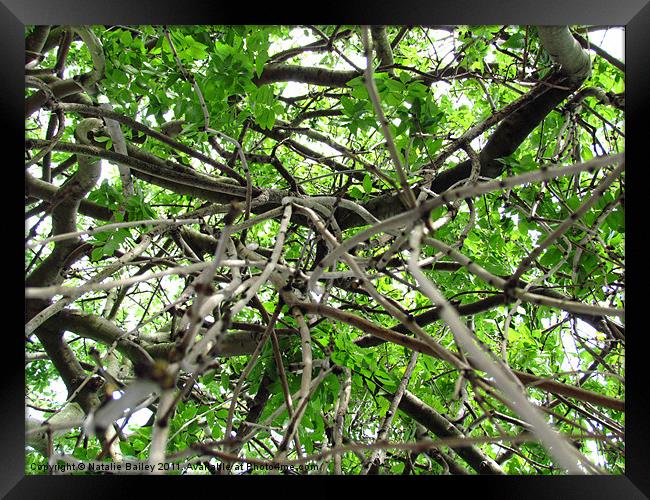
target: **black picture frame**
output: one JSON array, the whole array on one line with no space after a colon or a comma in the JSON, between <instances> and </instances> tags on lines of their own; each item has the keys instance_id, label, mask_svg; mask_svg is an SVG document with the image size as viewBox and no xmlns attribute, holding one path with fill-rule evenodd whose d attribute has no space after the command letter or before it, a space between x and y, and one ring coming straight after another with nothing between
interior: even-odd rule
<instances>
[{"instance_id":1,"label":"black picture frame","mask_svg":"<svg viewBox=\"0 0 650 500\"><path fill-rule=\"evenodd\" d=\"M20 128L24 90L24 26L34 24L302 24L307 22L327 24L583 24L624 25L626 29L625 57L626 69L626 151L628 170L627 220L633 223L626 239L626 263L632 271L626 275L634 294L627 302L626 327L631 333L626 354L626 474L622 476L510 476L385 477L377 476L372 479L325 477L222 477L202 494L222 494L225 486L246 497L259 487L264 496L275 491L273 481L287 481L279 493L300 495L336 496L357 486L374 489L383 494L439 494L442 483L452 489L451 495L471 493L482 497L517 498L565 498L578 499L613 498L630 499L650 497L650 417L647 363L648 350L644 349L647 332L643 327L643 276L648 277L643 225L647 216L642 205L646 188L644 145L648 140L644 128L650 116L650 0L515 0L499 1L469 0L368 2L272 4L205 2L194 0L173 1L77 0L3 0L0 6L0 45L2 52L0 104L5 123L2 134L9 140L11 156L4 156L4 193L9 196L4 205L4 227L11 242L24 239L24 226L19 216L13 214L13 203L20 207L22 177L16 166L24 160L17 158L24 137ZM22 266L11 264L24 260L24 246L11 244L11 253L3 259L6 291L2 344L5 350L4 363L15 362L17 366L6 366L0 384L0 428L2 448L0 455L0 495L7 498L110 497L130 492L133 482L152 481L131 476L70 477L66 476L24 476L24 372L20 328L12 328L21 295ZM168 489L172 484L187 493L187 481L207 480L163 477L154 484Z\"/></svg>"}]
</instances>

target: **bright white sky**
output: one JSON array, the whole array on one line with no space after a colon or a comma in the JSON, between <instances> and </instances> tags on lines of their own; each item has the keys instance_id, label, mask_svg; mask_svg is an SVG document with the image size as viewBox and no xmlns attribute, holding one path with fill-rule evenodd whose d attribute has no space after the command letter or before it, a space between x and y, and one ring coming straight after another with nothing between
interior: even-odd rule
<instances>
[{"instance_id":1,"label":"bright white sky","mask_svg":"<svg viewBox=\"0 0 650 500\"><path fill-rule=\"evenodd\" d=\"M616 58L624 62L625 59L624 54L625 39L624 32L624 28L620 27L621 28L611 28L608 30L603 30L595 31L589 34L589 38L590 42L598 46Z\"/></svg>"}]
</instances>

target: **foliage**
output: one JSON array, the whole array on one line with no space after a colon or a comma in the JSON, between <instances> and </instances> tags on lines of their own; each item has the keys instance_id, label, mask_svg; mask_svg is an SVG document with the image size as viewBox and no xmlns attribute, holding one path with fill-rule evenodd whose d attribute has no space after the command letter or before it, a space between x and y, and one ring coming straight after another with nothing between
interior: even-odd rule
<instances>
[{"instance_id":1,"label":"foliage","mask_svg":"<svg viewBox=\"0 0 650 500\"><path fill-rule=\"evenodd\" d=\"M394 415L389 410L394 397L416 397L464 436L478 439L471 449L488 457L495 469L510 474L555 474L563 472L539 441L499 439L498 435L519 436L530 428L504 400L503 389L481 370L463 371L423 351L410 371L411 347L376 339L354 317L418 340L404 318L415 318L432 341L451 352L460 353L457 335L439 316L407 264L414 249L408 238L417 226L472 261L472 266L440 252L425 239L419 249L424 273L456 309L479 343L514 371L557 381L615 402L624 400L624 325L608 311L624 309L624 175L612 177L613 165L475 194L444 203L392 229L378 231L349 250L364 279L340 256L313 288L309 279L325 256L354 235L375 226L363 213L383 221L407 212L391 145L420 204L464 184L472 169L471 153L478 155L481 168L476 184L559 168L624 151L624 71L591 51L592 74L576 88L562 87L561 70L545 50L535 26L383 27L391 54L373 51L374 81L390 135L386 138L371 99L361 27L335 26L132 26L93 26L106 62L97 87L66 95L56 95L57 84L96 71L85 39L74 30L67 58L62 60L65 27L28 27L27 46L46 28L45 43L28 66L27 102L35 102L45 86L55 93L53 102L44 99L26 119L26 149L31 159L49 143L51 151L26 170L62 194L84 174L75 130L92 112L65 105L110 103L115 114L141 124L138 128L119 122L130 152L123 162L134 181L134 195L125 191L117 166L115 137L102 130L86 143L102 161L100 181L73 203L31 192L26 204L29 243L57 234L57 217L70 216L79 232L115 223L145 221L26 249L27 289L80 286L151 238L149 245L101 279L115 280L112 286L92 286L36 329L26 342L28 355L43 355L26 365L27 401L37 419L48 417L33 408L60 408L67 397L78 398L88 414L139 379L134 352L99 327L79 327L88 317L105 319L153 358L162 358L174 381L175 406L167 423L164 450L169 461L186 464L169 475L194 471L181 456L190 452L212 473L238 455L254 463L277 464L307 456L299 473L441 474L478 471L459 446L418 447L426 439L450 438L402 403ZM624 412L614 407L556 393L534 382L525 393L553 426L605 473L624 471ZM79 427L54 437L53 452L87 462L149 460L155 443L152 411L160 418L161 397L127 420L109 453L105 436L80 438ZM190 344L208 335L211 324L223 335L253 334L242 354L218 355L214 341L193 368L176 360L187 324L202 328ZM220 258L246 263L218 266L210 283L225 299L194 319L201 300L201 270L148 277L152 273L213 260L218 241L227 241L226 225L233 227L232 244ZM521 270L519 289L571 304L559 307L518 298L473 272L473 264L506 281L548 237L552 241ZM464 142L457 139L519 99L525 107L505 113ZM270 334L254 357L253 352L278 306L276 353ZM46 458L28 446L26 472L42 471ZM301 412L294 439L284 442L293 427L286 406L286 391L293 395L292 415ZM28 295L28 322L51 303ZM171 120L183 120L180 133L161 141L157 136ZM287 196L293 197L292 218L285 229L281 222ZM335 312L296 307L288 301L329 305ZM382 453L372 454L378 438L413 447L385 445ZM160 226L159 219L194 219L194 223ZM46 282L37 277L51 266L57 276ZM488 158L487 151L497 143L506 154ZM322 376L303 403L304 386ZM268 261L273 275L256 284ZM238 225L258 215L262 217L244 231ZM282 237L279 260L274 265L271 254ZM590 27L574 26L572 32L587 37ZM321 223L316 226L301 206L310 208ZM303 314L312 346L305 347ZM576 312L575 304L590 306L592 313ZM61 132L56 117L60 110L66 116ZM543 87L541 99L525 100ZM237 309L247 289L255 292ZM232 416L228 413L236 390L238 395ZM344 447L338 459L327 450ZM87 378L99 379L100 384L81 384ZM111 217L93 216L103 207ZM567 219L574 222L552 236ZM289 271L278 286L281 268ZM233 143L241 144L245 163ZM378 303L370 287L384 298Z\"/></svg>"}]
</instances>

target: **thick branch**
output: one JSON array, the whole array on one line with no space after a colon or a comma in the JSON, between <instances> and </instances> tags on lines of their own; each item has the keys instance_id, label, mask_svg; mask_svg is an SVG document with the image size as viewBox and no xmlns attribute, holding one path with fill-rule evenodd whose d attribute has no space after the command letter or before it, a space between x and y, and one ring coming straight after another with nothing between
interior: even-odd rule
<instances>
[{"instance_id":1,"label":"thick branch","mask_svg":"<svg viewBox=\"0 0 650 500\"><path fill-rule=\"evenodd\" d=\"M591 74L591 64L589 56L581 47L578 42L571 33L568 26L539 26L538 31L541 42L545 49L550 55L554 62L561 66L561 70L568 78L571 83L576 86L583 82Z\"/></svg>"},{"instance_id":2,"label":"thick branch","mask_svg":"<svg viewBox=\"0 0 650 500\"><path fill-rule=\"evenodd\" d=\"M437 436L441 438L454 437L464 437L463 433L459 430L446 418L414 395L408 391L405 391L399 404L398 408L406 414L421 424ZM492 459L486 455L480 450L473 446L451 448L459 455L477 472L481 474L495 474L500 475L505 474L501 467ZM386 394L384 397L390 400L393 398L393 394Z\"/></svg>"},{"instance_id":3,"label":"thick branch","mask_svg":"<svg viewBox=\"0 0 650 500\"><path fill-rule=\"evenodd\" d=\"M25 172L25 195L28 197L34 197L43 200L50 201L59 197L58 192L61 188L49 183L33 177L27 172ZM86 199L82 199L79 206L79 213L99 220L109 221L113 216L113 212L108 208Z\"/></svg>"},{"instance_id":4,"label":"thick branch","mask_svg":"<svg viewBox=\"0 0 650 500\"><path fill-rule=\"evenodd\" d=\"M87 375L75 355L70 346L63 337L63 330L57 328L56 325L46 325L37 330L37 336L65 385L69 396L71 396L80 386L86 378ZM96 394L98 387L93 383L87 383L84 387L76 396L73 400L79 403L86 413L87 413L99 403Z\"/></svg>"},{"instance_id":5,"label":"thick branch","mask_svg":"<svg viewBox=\"0 0 650 500\"><path fill-rule=\"evenodd\" d=\"M394 61L392 52L391 45L388 39L385 26L371 26L371 34L373 45L377 57L381 63L381 66L392 66Z\"/></svg>"},{"instance_id":6,"label":"thick branch","mask_svg":"<svg viewBox=\"0 0 650 500\"><path fill-rule=\"evenodd\" d=\"M134 362L146 362L152 358L159 359L166 359L174 346L174 342L166 341L152 344L147 342L140 341L117 326L113 322L101 317L70 310L63 310L55 316L49 319L44 326L57 329L70 331L82 337L94 340L109 346L117 340L116 349ZM242 330L224 334L220 341L211 352L211 355L218 357L231 357L251 354L259 342L263 333L255 330L246 331ZM280 334L286 336L287 332L282 330Z\"/></svg>"},{"instance_id":7,"label":"thick branch","mask_svg":"<svg viewBox=\"0 0 650 500\"><path fill-rule=\"evenodd\" d=\"M77 211L83 198L93 188L100 176L100 162L85 155L78 155L79 168L76 173L65 185L60 188L52 199L52 231L54 235L76 231ZM47 286L59 284L63 281L62 272L75 261L71 258L71 252L79 245L79 238L71 238L57 242L53 251L26 280L27 286ZM100 119L91 118L83 120L77 127L76 132L78 140L88 142L87 134L100 129L103 125Z\"/></svg>"},{"instance_id":8,"label":"thick branch","mask_svg":"<svg viewBox=\"0 0 650 500\"><path fill-rule=\"evenodd\" d=\"M26 51L25 60L26 65L39 58L49 34L50 34L50 26L36 26L33 32L25 39L25 49Z\"/></svg>"},{"instance_id":9,"label":"thick branch","mask_svg":"<svg viewBox=\"0 0 650 500\"><path fill-rule=\"evenodd\" d=\"M479 155L481 165L480 176L494 178L500 175L505 168L504 164L496 160L514 153L525 139L557 105L569 96L573 90L567 87L562 88L563 79L556 74L539 84L543 89L535 88L529 92L533 97L506 117L491 135L486 144ZM433 179L430 189L437 193L442 193L453 185L469 177L471 173L471 160L466 160L449 169L443 171ZM363 207L380 219L385 219L402 212L405 208L402 203L398 194L392 193L376 197ZM337 213L337 218L342 229L358 226L364 224L358 215L350 212L346 214Z\"/></svg>"},{"instance_id":10,"label":"thick branch","mask_svg":"<svg viewBox=\"0 0 650 500\"><path fill-rule=\"evenodd\" d=\"M264 67L263 71L259 78L253 79L253 83L259 86L270 83L285 81L291 81L316 85L331 87L345 87L348 81L360 75L361 74L353 70L348 71L336 70L314 67L306 67L294 65L282 64L271 64Z\"/></svg>"}]
</instances>

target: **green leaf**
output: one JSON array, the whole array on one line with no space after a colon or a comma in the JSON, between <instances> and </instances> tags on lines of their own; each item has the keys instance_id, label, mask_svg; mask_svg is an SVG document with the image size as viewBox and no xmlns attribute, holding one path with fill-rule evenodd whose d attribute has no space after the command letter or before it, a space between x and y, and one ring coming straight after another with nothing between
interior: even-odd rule
<instances>
[{"instance_id":1,"label":"green leaf","mask_svg":"<svg viewBox=\"0 0 650 500\"><path fill-rule=\"evenodd\" d=\"M369 194L373 191L372 179L369 174L365 174L363 180L363 185L364 191L368 194Z\"/></svg>"},{"instance_id":2,"label":"green leaf","mask_svg":"<svg viewBox=\"0 0 650 500\"><path fill-rule=\"evenodd\" d=\"M431 144L428 149L428 153L433 156L441 147L443 143L443 139L435 139Z\"/></svg>"},{"instance_id":3,"label":"green leaf","mask_svg":"<svg viewBox=\"0 0 650 500\"><path fill-rule=\"evenodd\" d=\"M488 271L498 276L506 275L510 274L510 269L504 261L497 259L493 257L489 257L487 260L483 261L482 266Z\"/></svg>"},{"instance_id":4,"label":"green leaf","mask_svg":"<svg viewBox=\"0 0 650 500\"><path fill-rule=\"evenodd\" d=\"M546 251L540 260L540 265L547 267L551 267L557 264L563 256L562 252L555 247L552 247Z\"/></svg>"},{"instance_id":5,"label":"green leaf","mask_svg":"<svg viewBox=\"0 0 650 500\"><path fill-rule=\"evenodd\" d=\"M501 45L504 48L523 48L525 41L525 36L522 32L517 32L508 38L506 42Z\"/></svg>"},{"instance_id":6,"label":"green leaf","mask_svg":"<svg viewBox=\"0 0 650 500\"><path fill-rule=\"evenodd\" d=\"M528 236L528 231L529 233L530 228L529 224L522 218L520 218L518 224L517 229L518 227L518 232L523 236Z\"/></svg>"},{"instance_id":7,"label":"green leaf","mask_svg":"<svg viewBox=\"0 0 650 500\"><path fill-rule=\"evenodd\" d=\"M210 371L202 377L203 382L205 385L209 384L214 380L215 376L215 371Z\"/></svg>"},{"instance_id":8,"label":"green leaf","mask_svg":"<svg viewBox=\"0 0 650 500\"><path fill-rule=\"evenodd\" d=\"M352 96L362 100L368 99L368 94L365 85L363 76L359 76L347 82L346 85L353 89L351 93Z\"/></svg>"},{"instance_id":9,"label":"green leaf","mask_svg":"<svg viewBox=\"0 0 650 500\"><path fill-rule=\"evenodd\" d=\"M423 84L419 82L414 82L407 85L407 91L409 95L414 98L423 98L427 97L429 88Z\"/></svg>"},{"instance_id":10,"label":"green leaf","mask_svg":"<svg viewBox=\"0 0 650 500\"><path fill-rule=\"evenodd\" d=\"M348 192L350 196L356 199L360 199L363 198L364 194L360 189L355 186L352 186Z\"/></svg>"},{"instance_id":11,"label":"green leaf","mask_svg":"<svg viewBox=\"0 0 650 500\"><path fill-rule=\"evenodd\" d=\"M265 64L268 59L268 55L266 54L260 54L256 57L255 62L255 73L258 78L260 77L263 71L264 67Z\"/></svg>"},{"instance_id":12,"label":"green leaf","mask_svg":"<svg viewBox=\"0 0 650 500\"><path fill-rule=\"evenodd\" d=\"M110 79L119 84L126 84L129 82L129 78L126 74L125 72L115 69L114 69L110 75Z\"/></svg>"},{"instance_id":13,"label":"green leaf","mask_svg":"<svg viewBox=\"0 0 650 500\"><path fill-rule=\"evenodd\" d=\"M128 31L122 31L120 35L120 41L123 45L130 46L133 40L133 38L130 32Z\"/></svg>"},{"instance_id":14,"label":"green leaf","mask_svg":"<svg viewBox=\"0 0 650 500\"><path fill-rule=\"evenodd\" d=\"M261 86L255 95L254 99L256 103L260 104L269 105L273 104L274 97L272 88L269 86Z\"/></svg>"},{"instance_id":15,"label":"green leaf","mask_svg":"<svg viewBox=\"0 0 650 500\"><path fill-rule=\"evenodd\" d=\"M136 455L135 451L132 445L127 442L123 441L120 441L119 444L121 452L125 455L133 457Z\"/></svg>"},{"instance_id":16,"label":"green leaf","mask_svg":"<svg viewBox=\"0 0 650 500\"><path fill-rule=\"evenodd\" d=\"M610 213L606 218L607 225L614 231L619 232L625 232L625 215L622 209L617 208Z\"/></svg>"},{"instance_id":17,"label":"green leaf","mask_svg":"<svg viewBox=\"0 0 650 500\"><path fill-rule=\"evenodd\" d=\"M193 418L197 413L197 409L194 405L189 405L184 408L184 409L182 413L182 416L184 420L188 420Z\"/></svg>"},{"instance_id":18,"label":"green leaf","mask_svg":"<svg viewBox=\"0 0 650 500\"><path fill-rule=\"evenodd\" d=\"M391 80L393 79L388 79L384 81L386 86L390 91L400 93L404 91L405 86L401 81Z\"/></svg>"},{"instance_id":19,"label":"green leaf","mask_svg":"<svg viewBox=\"0 0 650 500\"><path fill-rule=\"evenodd\" d=\"M105 247L101 246L93 249L91 253L91 260L95 262L99 261L105 254L104 252L104 248Z\"/></svg>"}]
</instances>

